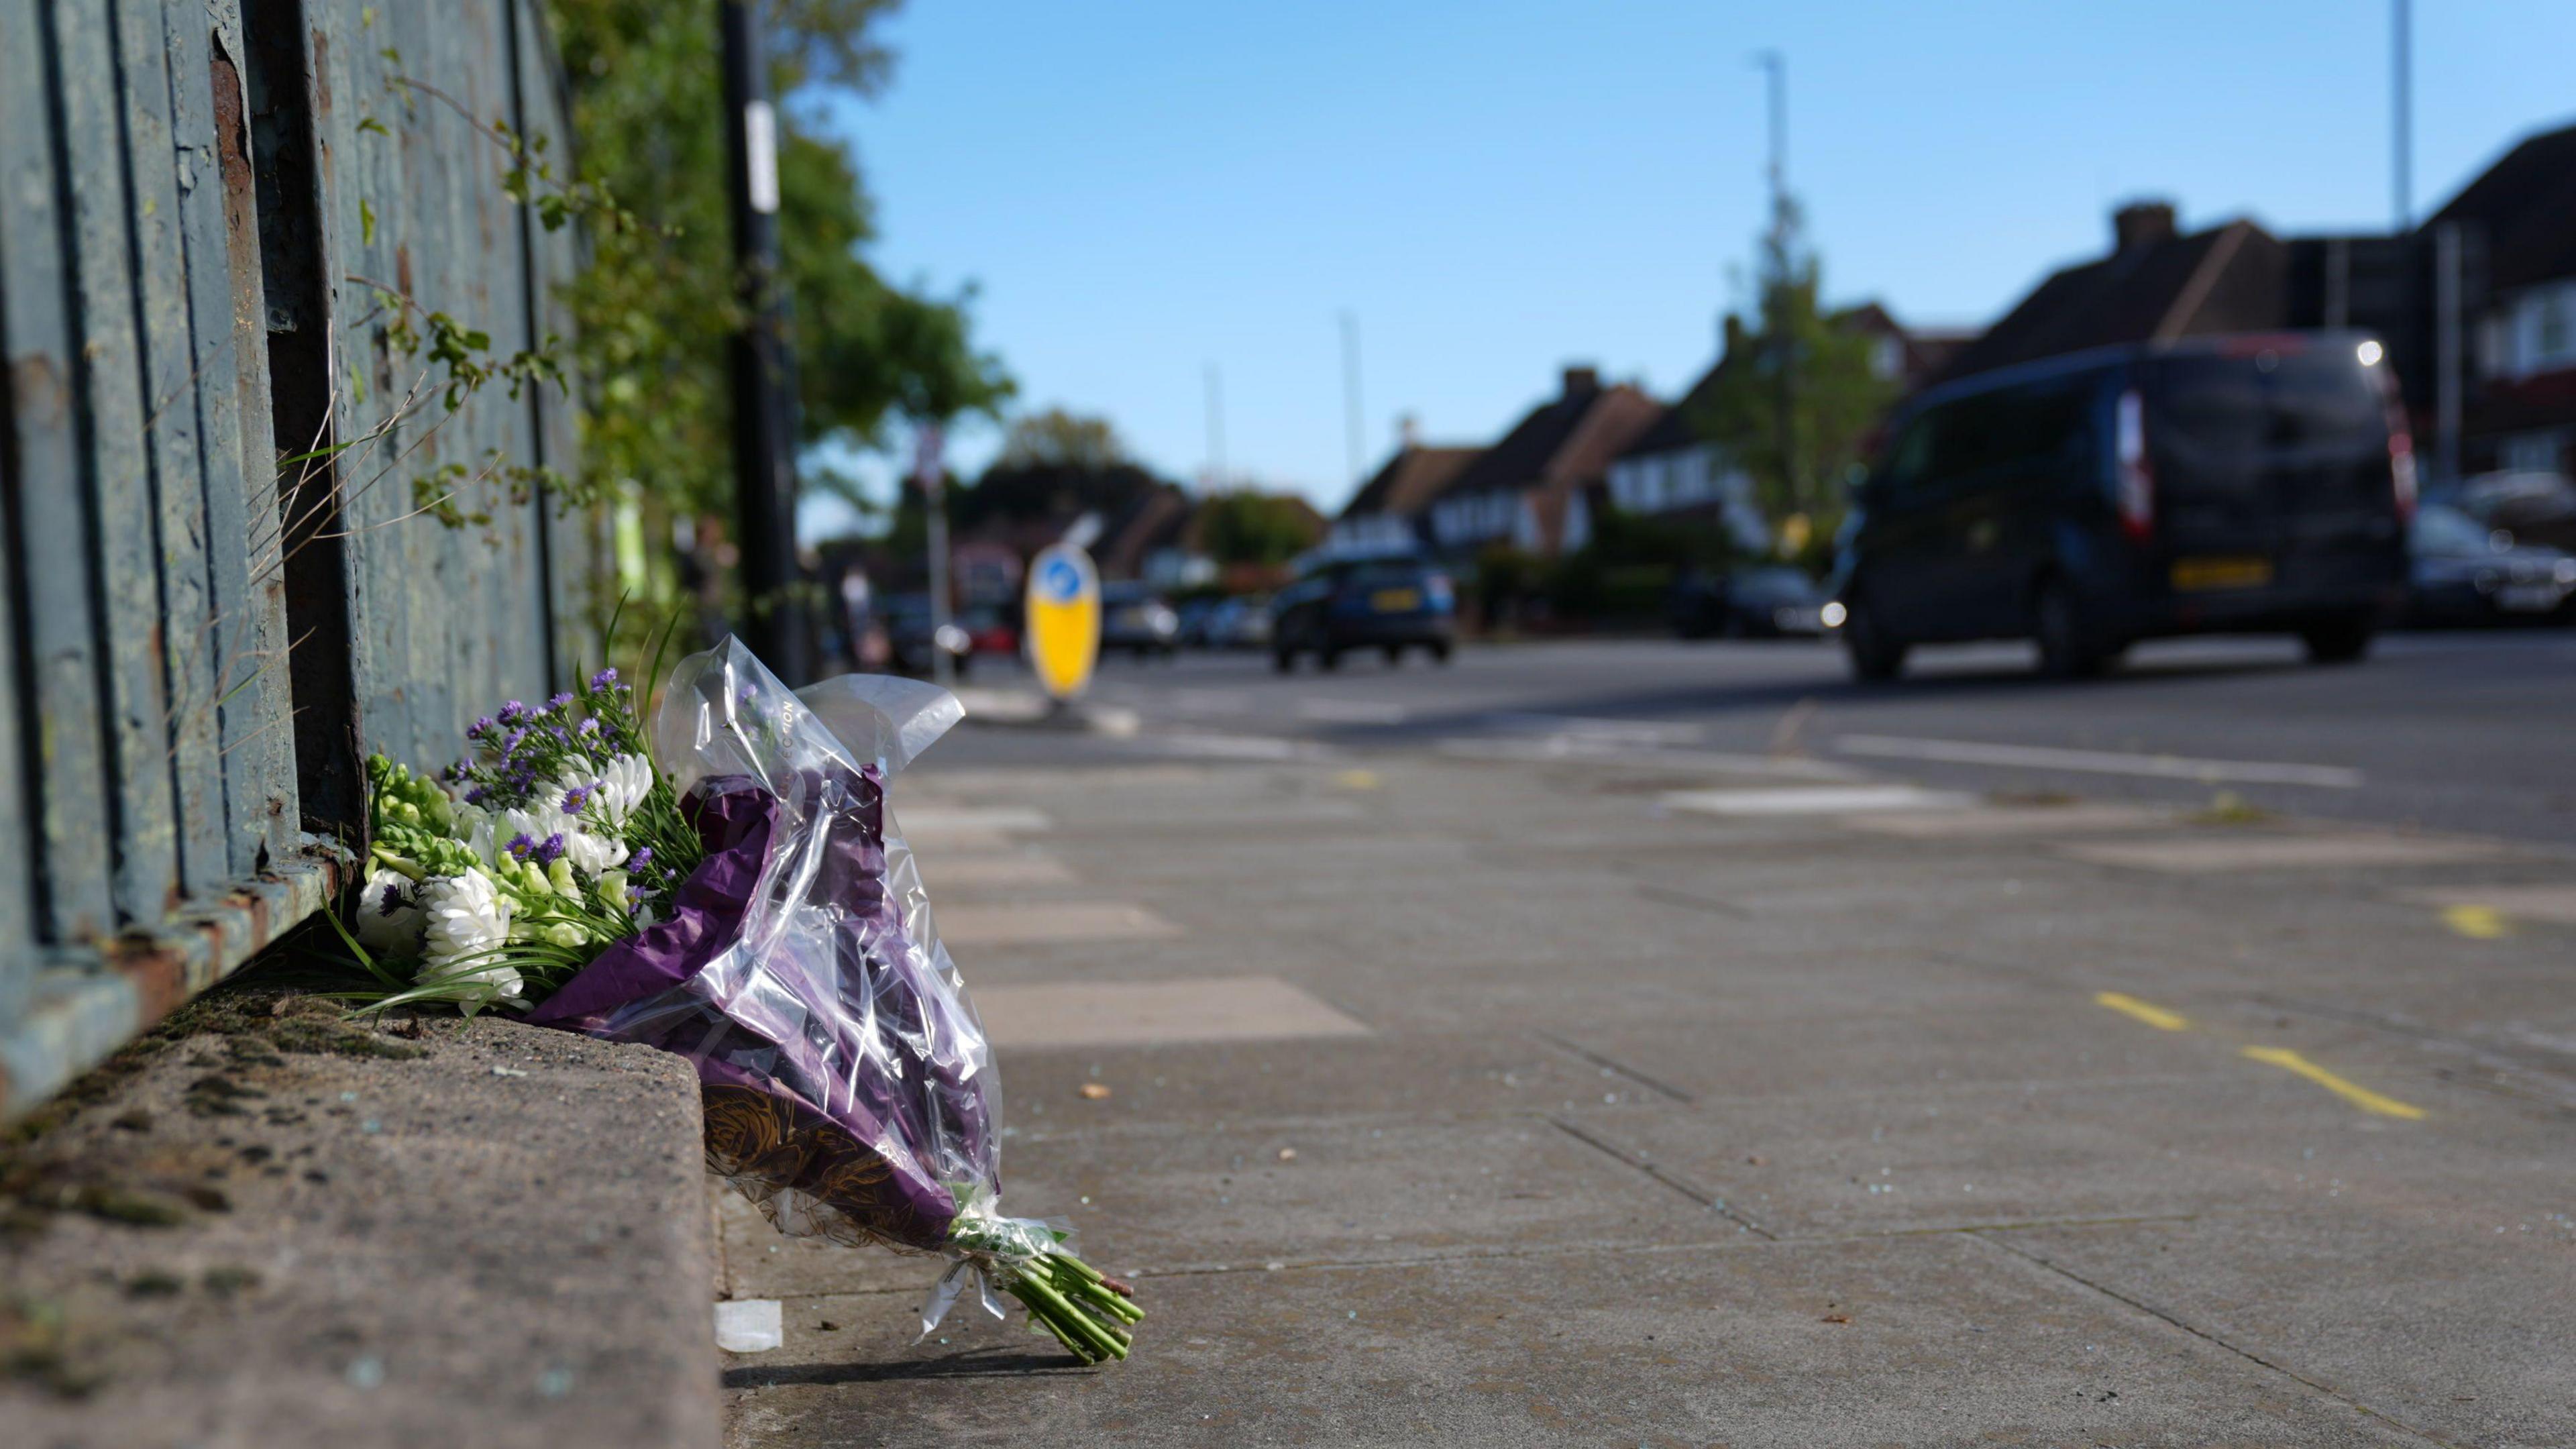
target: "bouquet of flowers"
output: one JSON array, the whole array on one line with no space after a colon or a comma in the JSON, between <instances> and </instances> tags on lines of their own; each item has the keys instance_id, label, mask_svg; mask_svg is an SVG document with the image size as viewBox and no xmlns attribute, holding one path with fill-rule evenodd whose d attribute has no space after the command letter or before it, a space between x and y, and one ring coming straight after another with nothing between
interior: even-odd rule
<instances>
[{"instance_id":1,"label":"bouquet of flowers","mask_svg":"<svg viewBox=\"0 0 2576 1449\"><path fill-rule=\"evenodd\" d=\"M734 639L677 665L647 734L636 692L610 668L535 708L513 700L466 731L471 752L432 781L380 756L370 760L371 868L344 940L372 983L351 995L375 1010L423 1001L524 1011L528 1020L609 1040L644 1042L691 1058L702 1081L708 1162L788 1234L943 1255L952 1260L921 1311L926 1335L967 1288L998 1318L996 1287L1022 1300L1032 1321L1086 1363L1125 1358L1140 1311L1129 1288L1074 1257L1063 1225L999 1215L998 1086L986 1041L956 968L939 942L919 875L885 805L886 783L963 714L946 690L893 677L846 675L791 693Z\"/></svg>"}]
</instances>

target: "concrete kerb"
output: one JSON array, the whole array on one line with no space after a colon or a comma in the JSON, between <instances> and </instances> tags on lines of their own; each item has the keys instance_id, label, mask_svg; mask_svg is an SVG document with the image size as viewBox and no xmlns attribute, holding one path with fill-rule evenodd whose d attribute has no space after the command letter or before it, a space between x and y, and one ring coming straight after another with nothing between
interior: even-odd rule
<instances>
[{"instance_id":1,"label":"concrete kerb","mask_svg":"<svg viewBox=\"0 0 2576 1449\"><path fill-rule=\"evenodd\" d=\"M0 1158L0 1418L33 1442L73 1449L190 1444L714 1445L718 1440L717 1357L708 1305L714 1280L697 1081L685 1058L491 1018L351 1025L326 1001L235 991L209 997L69 1089Z\"/></svg>"}]
</instances>

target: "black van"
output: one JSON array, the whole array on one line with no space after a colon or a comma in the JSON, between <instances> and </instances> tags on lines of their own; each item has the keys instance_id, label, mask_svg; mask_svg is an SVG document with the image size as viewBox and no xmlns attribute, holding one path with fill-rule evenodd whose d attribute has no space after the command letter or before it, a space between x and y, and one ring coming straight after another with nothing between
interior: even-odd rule
<instances>
[{"instance_id":1,"label":"black van","mask_svg":"<svg viewBox=\"0 0 2576 1449\"><path fill-rule=\"evenodd\" d=\"M1860 486L1843 537L1826 622L1841 634L1858 678L1894 678L1913 644L1994 638L2035 638L2045 673L2063 677L2096 673L2135 640L2207 632L2295 632L2315 662L2354 661L2405 593L2406 523L2414 508L2415 472L2397 389L2379 341L2354 331L2226 336L2101 349L1963 379L1925 391L1892 420L1885 452Z\"/></svg>"}]
</instances>

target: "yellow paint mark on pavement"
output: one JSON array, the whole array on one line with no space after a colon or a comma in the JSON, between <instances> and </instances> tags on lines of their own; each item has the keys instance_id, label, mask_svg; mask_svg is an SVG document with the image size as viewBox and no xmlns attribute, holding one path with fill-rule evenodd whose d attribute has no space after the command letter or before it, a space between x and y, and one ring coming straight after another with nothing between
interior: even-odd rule
<instances>
[{"instance_id":1,"label":"yellow paint mark on pavement","mask_svg":"<svg viewBox=\"0 0 2576 1449\"><path fill-rule=\"evenodd\" d=\"M2097 1004L2114 1010L2153 1027L2167 1031L2183 1031L2191 1028L2188 1019L2179 1014L2123 993L2104 991L2095 996Z\"/></svg>"},{"instance_id":2,"label":"yellow paint mark on pavement","mask_svg":"<svg viewBox=\"0 0 2576 1449\"><path fill-rule=\"evenodd\" d=\"M2420 1120L2426 1115L2423 1109L2360 1087L2309 1061L2295 1051L2272 1047L2248 1046L2241 1049L2244 1057L2279 1067L2314 1082L2368 1112L2408 1120Z\"/></svg>"},{"instance_id":3,"label":"yellow paint mark on pavement","mask_svg":"<svg viewBox=\"0 0 2576 1449\"><path fill-rule=\"evenodd\" d=\"M1343 788L1358 791L1372 790L1378 788L1380 782L1377 773L1366 769L1350 769L1338 773L1334 778L1335 783Z\"/></svg>"},{"instance_id":4,"label":"yellow paint mark on pavement","mask_svg":"<svg viewBox=\"0 0 2576 1449\"><path fill-rule=\"evenodd\" d=\"M2511 927L2506 917L2492 906L2471 903L2449 905L2440 912L2441 918L2454 932L2471 939L2482 940L2499 939L2511 934Z\"/></svg>"}]
</instances>

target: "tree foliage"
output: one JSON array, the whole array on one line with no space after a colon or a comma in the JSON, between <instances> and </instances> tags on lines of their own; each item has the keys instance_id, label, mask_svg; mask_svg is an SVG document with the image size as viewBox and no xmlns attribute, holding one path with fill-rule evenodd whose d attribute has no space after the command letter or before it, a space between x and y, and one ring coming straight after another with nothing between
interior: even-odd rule
<instances>
[{"instance_id":1,"label":"tree foliage","mask_svg":"<svg viewBox=\"0 0 2576 1449\"><path fill-rule=\"evenodd\" d=\"M1896 396L1896 385L1873 369L1873 337L1852 325L1853 313L1827 310L1821 304L1821 264L1802 239L1793 205L1762 245L1755 286L1756 318L1729 320L1729 356L1693 423L1753 479L1757 503L1787 552L1799 553L1832 537L1845 508L1845 476L1863 455L1870 433ZM1787 427L1783 429L1782 372L1788 379Z\"/></svg>"},{"instance_id":2,"label":"tree foliage","mask_svg":"<svg viewBox=\"0 0 2576 1449\"><path fill-rule=\"evenodd\" d=\"M1214 494L1202 500L1195 519L1198 546L1219 565L1246 564L1273 565L1285 563L1318 544L1325 530L1324 520L1313 508L1293 496L1238 490Z\"/></svg>"},{"instance_id":3,"label":"tree foliage","mask_svg":"<svg viewBox=\"0 0 2576 1449\"><path fill-rule=\"evenodd\" d=\"M590 235L591 261L568 292L578 331L578 361L588 389L583 466L595 479L631 484L686 510L723 510L731 493L728 340L740 321L732 259L716 7L705 0L549 0L550 21L572 85L578 164L636 214L639 225ZM779 96L780 259L790 310L804 441L879 445L894 417L940 420L997 407L1011 387L998 361L973 347L965 292L945 297L887 282L861 255L875 227L855 158L819 119L825 103L873 95L891 62L872 34L896 0L772 0L767 9L773 93Z\"/></svg>"},{"instance_id":4,"label":"tree foliage","mask_svg":"<svg viewBox=\"0 0 2576 1449\"><path fill-rule=\"evenodd\" d=\"M1125 444L1107 419L1074 414L1060 407L1021 416L1011 423L995 466L1006 468L1062 467L1103 471L1130 460Z\"/></svg>"}]
</instances>

